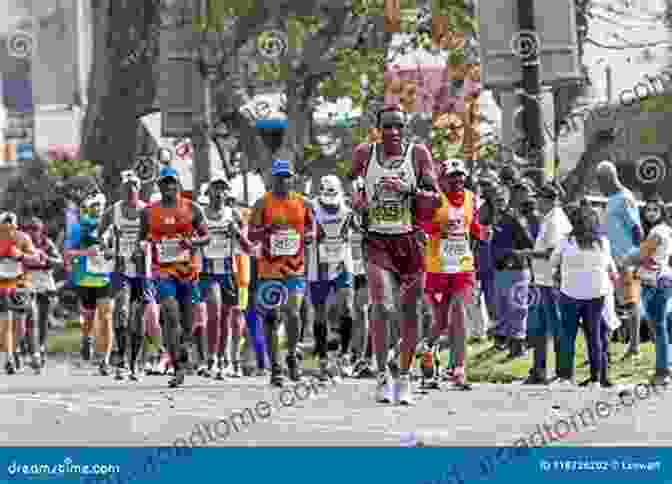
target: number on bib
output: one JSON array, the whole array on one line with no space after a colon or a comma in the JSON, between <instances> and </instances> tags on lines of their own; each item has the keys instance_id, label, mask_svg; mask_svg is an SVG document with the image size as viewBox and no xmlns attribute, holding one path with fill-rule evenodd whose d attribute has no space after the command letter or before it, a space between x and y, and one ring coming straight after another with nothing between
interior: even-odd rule
<instances>
[{"instance_id":1,"label":"number on bib","mask_svg":"<svg viewBox=\"0 0 672 484\"><path fill-rule=\"evenodd\" d=\"M159 262L163 264L181 262L185 261L185 250L182 248L179 240L171 239L162 241L158 246Z\"/></svg>"},{"instance_id":2,"label":"number on bib","mask_svg":"<svg viewBox=\"0 0 672 484\"><path fill-rule=\"evenodd\" d=\"M345 252L345 245L342 243L344 242L336 241L323 242L319 247L320 253L320 261L325 263L334 264L340 263L344 260Z\"/></svg>"},{"instance_id":3,"label":"number on bib","mask_svg":"<svg viewBox=\"0 0 672 484\"><path fill-rule=\"evenodd\" d=\"M468 241L461 237L454 239L441 239L440 251L441 257L441 272L450 274L462 272L473 269L465 263L465 259L471 256Z\"/></svg>"},{"instance_id":4,"label":"number on bib","mask_svg":"<svg viewBox=\"0 0 672 484\"><path fill-rule=\"evenodd\" d=\"M0 279L15 279L22 274L21 265L17 260L11 259L2 259L0 262Z\"/></svg>"},{"instance_id":5,"label":"number on bib","mask_svg":"<svg viewBox=\"0 0 672 484\"><path fill-rule=\"evenodd\" d=\"M99 275L112 273L114 269L114 259L106 260L104 256L101 255L93 257L87 257L87 272L91 274L97 274Z\"/></svg>"},{"instance_id":6,"label":"number on bib","mask_svg":"<svg viewBox=\"0 0 672 484\"><path fill-rule=\"evenodd\" d=\"M298 253L300 246L301 236L294 230L272 234L270 239L271 249L271 256L294 256Z\"/></svg>"}]
</instances>

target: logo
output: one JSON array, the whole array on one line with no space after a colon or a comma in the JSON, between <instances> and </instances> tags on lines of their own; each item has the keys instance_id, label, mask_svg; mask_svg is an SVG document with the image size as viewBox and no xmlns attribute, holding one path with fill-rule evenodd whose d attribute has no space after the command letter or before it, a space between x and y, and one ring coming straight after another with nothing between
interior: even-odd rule
<instances>
[{"instance_id":1,"label":"logo","mask_svg":"<svg viewBox=\"0 0 672 484\"><path fill-rule=\"evenodd\" d=\"M31 57L33 52L34 38L31 32L20 30L16 30L9 34L6 43L9 55L14 58L25 59Z\"/></svg>"},{"instance_id":2,"label":"logo","mask_svg":"<svg viewBox=\"0 0 672 484\"><path fill-rule=\"evenodd\" d=\"M521 30L514 34L510 42L511 50L515 56L525 60L535 56L539 53L540 41L539 35L536 32L528 30Z\"/></svg>"},{"instance_id":3,"label":"logo","mask_svg":"<svg viewBox=\"0 0 672 484\"><path fill-rule=\"evenodd\" d=\"M653 184L661 182L666 178L667 172L666 162L657 156L649 156L639 159L636 165L636 177L639 182L645 184Z\"/></svg>"},{"instance_id":4,"label":"logo","mask_svg":"<svg viewBox=\"0 0 672 484\"><path fill-rule=\"evenodd\" d=\"M261 33L258 37L256 42L257 52L262 58L273 61L278 59L287 53L288 41L287 36L284 32L277 30L269 30Z\"/></svg>"}]
</instances>

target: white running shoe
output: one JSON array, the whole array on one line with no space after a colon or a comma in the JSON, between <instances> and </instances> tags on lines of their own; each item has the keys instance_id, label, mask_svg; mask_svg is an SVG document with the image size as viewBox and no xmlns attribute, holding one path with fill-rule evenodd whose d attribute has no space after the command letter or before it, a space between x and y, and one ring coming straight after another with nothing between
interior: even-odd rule
<instances>
[{"instance_id":1,"label":"white running shoe","mask_svg":"<svg viewBox=\"0 0 672 484\"><path fill-rule=\"evenodd\" d=\"M411 406L415 404L413 393L413 386L410 379L410 375L406 374L407 375L401 375L395 382L395 386L398 391L399 398L398 399L400 405Z\"/></svg>"},{"instance_id":2,"label":"white running shoe","mask_svg":"<svg viewBox=\"0 0 672 484\"><path fill-rule=\"evenodd\" d=\"M389 404L394 403L394 389L387 372L381 372L377 378L376 392L375 397L377 403L382 403Z\"/></svg>"}]
</instances>

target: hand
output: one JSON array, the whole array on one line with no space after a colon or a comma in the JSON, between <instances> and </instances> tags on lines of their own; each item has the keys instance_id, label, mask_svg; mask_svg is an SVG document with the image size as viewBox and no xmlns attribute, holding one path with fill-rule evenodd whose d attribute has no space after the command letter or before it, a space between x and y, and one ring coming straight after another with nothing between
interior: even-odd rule
<instances>
[{"instance_id":1,"label":"hand","mask_svg":"<svg viewBox=\"0 0 672 484\"><path fill-rule=\"evenodd\" d=\"M494 233L493 228L490 226L482 226L481 229L481 239L484 241L491 241L493 237Z\"/></svg>"},{"instance_id":2,"label":"hand","mask_svg":"<svg viewBox=\"0 0 672 484\"><path fill-rule=\"evenodd\" d=\"M406 194L410 192L411 188L409 184L399 178L395 177L383 177L381 185L385 190L394 191L401 194Z\"/></svg>"},{"instance_id":3,"label":"hand","mask_svg":"<svg viewBox=\"0 0 672 484\"><path fill-rule=\"evenodd\" d=\"M20 250L16 247L14 246L10 249L9 253L9 257L19 260L23 258L25 254Z\"/></svg>"}]
</instances>

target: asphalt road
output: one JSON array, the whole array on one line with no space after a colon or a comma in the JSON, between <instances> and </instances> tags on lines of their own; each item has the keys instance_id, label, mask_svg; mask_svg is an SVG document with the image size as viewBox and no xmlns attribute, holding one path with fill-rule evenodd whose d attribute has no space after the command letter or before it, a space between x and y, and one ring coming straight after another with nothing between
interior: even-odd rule
<instances>
[{"instance_id":1,"label":"asphalt road","mask_svg":"<svg viewBox=\"0 0 672 484\"><path fill-rule=\"evenodd\" d=\"M381 406L373 401L374 380L347 380L324 387L308 384L283 393L270 387L266 378L246 378L222 382L191 376L183 388L175 390L167 387L168 377L146 377L139 383L114 381L112 377L97 376L93 368L81 368L74 362L50 361L46 372L38 377L27 372L12 376L0 375L0 441L17 446L173 446L179 438L199 446L403 446L418 441L430 446L492 446L509 445L538 431L537 424L552 423L588 408L595 409L596 401L619 402L617 392L559 389L513 385L475 385L472 393L447 389L420 394L415 407ZM672 445L672 425L669 420L669 393L661 392L624 401L633 408L620 405L597 411L595 420L574 418L573 431L559 442L563 445L618 446Z\"/></svg>"}]
</instances>

